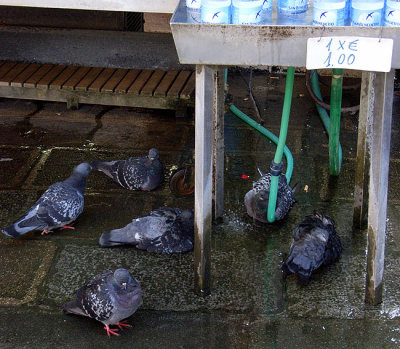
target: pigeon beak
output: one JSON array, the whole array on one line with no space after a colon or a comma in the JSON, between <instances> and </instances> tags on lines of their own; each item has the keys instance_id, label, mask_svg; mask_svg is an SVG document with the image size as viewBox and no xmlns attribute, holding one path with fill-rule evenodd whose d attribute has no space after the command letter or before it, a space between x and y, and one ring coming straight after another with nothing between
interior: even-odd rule
<instances>
[{"instance_id":1,"label":"pigeon beak","mask_svg":"<svg viewBox=\"0 0 400 349\"><path fill-rule=\"evenodd\" d=\"M125 282L123 282L122 285L124 289L126 289L127 283Z\"/></svg>"}]
</instances>

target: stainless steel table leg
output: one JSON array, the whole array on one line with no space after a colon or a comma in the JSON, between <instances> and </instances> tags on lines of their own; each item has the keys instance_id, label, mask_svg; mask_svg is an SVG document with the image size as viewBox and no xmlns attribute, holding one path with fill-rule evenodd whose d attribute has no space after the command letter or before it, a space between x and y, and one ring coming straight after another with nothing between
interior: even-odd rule
<instances>
[{"instance_id":1,"label":"stainless steel table leg","mask_svg":"<svg viewBox=\"0 0 400 349\"><path fill-rule=\"evenodd\" d=\"M211 263L210 259L211 245L212 202L213 176L213 136L214 78L215 70L211 67L203 65L196 65L196 88L195 111L195 246L194 250L195 268L195 290L198 294L205 295L210 294L210 271Z\"/></svg>"},{"instance_id":2,"label":"stainless steel table leg","mask_svg":"<svg viewBox=\"0 0 400 349\"><path fill-rule=\"evenodd\" d=\"M215 89L214 94L215 98L214 113L214 141L213 154L214 156L213 161L214 185L213 189L214 215L214 220L222 217L224 209L224 110L225 106L224 85L224 69L219 67L214 75L214 87Z\"/></svg>"},{"instance_id":3,"label":"stainless steel table leg","mask_svg":"<svg viewBox=\"0 0 400 349\"><path fill-rule=\"evenodd\" d=\"M194 251L195 267L195 289L198 294L205 295L210 294L211 283L210 279L211 257L211 234L212 212L212 202L214 198L214 217L222 216L223 208L223 177L224 159L223 118L224 110L223 69L202 65L196 65L196 72L195 128L195 247Z\"/></svg>"},{"instance_id":4,"label":"stainless steel table leg","mask_svg":"<svg viewBox=\"0 0 400 349\"><path fill-rule=\"evenodd\" d=\"M394 70L388 73L363 73L363 86L369 92L361 94L361 104L368 103L367 114L359 117L366 117L366 125L367 133L366 137L369 157L370 157L369 176L368 224L367 272L365 302L372 304L379 304L382 300L382 291L383 283L385 240L387 205L388 179L389 164L393 94L394 74Z\"/></svg>"},{"instance_id":5,"label":"stainless steel table leg","mask_svg":"<svg viewBox=\"0 0 400 349\"><path fill-rule=\"evenodd\" d=\"M364 221L368 207L368 191L369 169L369 164L370 156L367 141L367 127L368 115L373 114L373 104L368 102L369 87L370 81L370 72L363 72L362 75L361 91L360 96L360 106L358 128L358 130L356 164L355 177L354 200L353 211L353 227L357 229L362 229L364 226Z\"/></svg>"}]
</instances>

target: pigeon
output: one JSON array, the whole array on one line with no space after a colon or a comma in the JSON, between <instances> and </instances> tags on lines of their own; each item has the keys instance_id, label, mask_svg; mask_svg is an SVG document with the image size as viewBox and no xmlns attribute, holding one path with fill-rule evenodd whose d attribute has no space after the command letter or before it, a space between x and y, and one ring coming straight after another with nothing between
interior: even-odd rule
<instances>
[{"instance_id":1,"label":"pigeon","mask_svg":"<svg viewBox=\"0 0 400 349\"><path fill-rule=\"evenodd\" d=\"M111 334L118 336L117 329L111 329L109 325L116 325L121 329L124 327L132 327L125 321L121 321L132 315L142 304L142 290L138 281L130 275L128 270L121 268L114 271L109 270L103 274L97 276L91 281L87 285L83 286L77 291L75 300L64 304L63 309L65 313L80 315L92 318L103 323L108 336Z\"/></svg>"},{"instance_id":2,"label":"pigeon","mask_svg":"<svg viewBox=\"0 0 400 349\"><path fill-rule=\"evenodd\" d=\"M244 200L248 215L261 222L268 223L267 215L268 213L268 205L271 180L271 173L263 174L259 168L258 170L261 176L259 180L253 183L253 189L247 192ZM278 189L275 216L276 221L284 218L289 211L291 207L296 201L294 197L295 187L291 188L287 183L285 175L280 174L278 182Z\"/></svg>"},{"instance_id":3,"label":"pigeon","mask_svg":"<svg viewBox=\"0 0 400 349\"><path fill-rule=\"evenodd\" d=\"M104 173L125 188L131 190L151 191L158 187L162 181L164 176L162 164L159 159L159 154L157 149L153 148L149 150L148 155L140 157L132 157L125 160L117 160L108 162L104 162L99 160L95 160L91 162L93 169Z\"/></svg>"},{"instance_id":4,"label":"pigeon","mask_svg":"<svg viewBox=\"0 0 400 349\"><path fill-rule=\"evenodd\" d=\"M50 186L30 209L19 219L16 222L1 230L6 235L12 237L17 237L30 231L37 230L43 230L41 235L48 233L57 228L68 229L75 229L67 224L73 222L82 213L84 205L84 192L86 185L86 179L92 168L89 163L83 162L74 168L71 176L62 182L57 182Z\"/></svg>"},{"instance_id":5,"label":"pigeon","mask_svg":"<svg viewBox=\"0 0 400 349\"><path fill-rule=\"evenodd\" d=\"M282 266L282 270L286 275L293 274L297 274L300 283L307 285L312 273L317 269L323 266L331 264L337 260L342 252L342 247L340 239L335 230L335 223L333 219L315 211L313 215L306 216L302 223L295 228L289 256Z\"/></svg>"},{"instance_id":6,"label":"pigeon","mask_svg":"<svg viewBox=\"0 0 400 349\"><path fill-rule=\"evenodd\" d=\"M132 220L133 221L123 228L104 232L99 239L99 244L103 247L107 247L125 245L135 245L138 249L145 250L149 252L166 254L187 252L193 249L194 239L194 217L193 210L183 210L176 208L162 207L152 211L148 214Z\"/></svg>"}]
</instances>

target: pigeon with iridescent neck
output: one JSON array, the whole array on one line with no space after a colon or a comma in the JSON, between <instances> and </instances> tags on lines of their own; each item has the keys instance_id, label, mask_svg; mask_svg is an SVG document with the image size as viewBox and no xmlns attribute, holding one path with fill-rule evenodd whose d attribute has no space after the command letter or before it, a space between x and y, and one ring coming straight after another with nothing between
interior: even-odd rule
<instances>
[{"instance_id":1,"label":"pigeon with iridescent neck","mask_svg":"<svg viewBox=\"0 0 400 349\"><path fill-rule=\"evenodd\" d=\"M118 336L117 329L110 328L111 325L116 325L120 329L131 326L123 320L131 316L142 304L142 290L139 283L126 269L121 268L114 271L108 271L103 274L97 276L90 282L79 289L76 294L75 300L65 304L63 307L64 312L89 317L101 322L105 325L104 329L107 331L107 335L113 334Z\"/></svg>"},{"instance_id":2,"label":"pigeon with iridescent neck","mask_svg":"<svg viewBox=\"0 0 400 349\"><path fill-rule=\"evenodd\" d=\"M157 149L152 148L147 155L140 157L132 157L125 160L116 160L107 162L98 160L91 161L94 170L97 170L102 172L126 189L133 190L138 190L149 191L153 190L159 186L163 180L163 166L159 158L159 153Z\"/></svg>"},{"instance_id":3,"label":"pigeon with iridescent neck","mask_svg":"<svg viewBox=\"0 0 400 349\"><path fill-rule=\"evenodd\" d=\"M62 182L55 183L49 187L32 207L19 219L16 222L1 230L6 235L12 237L17 237L30 231L37 230L42 230L42 234L47 233L57 228L68 229L75 229L68 225L75 220L82 213L84 206L84 193L86 185L86 180L92 168L88 163L84 162L74 168L71 176Z\"/></svg>"},{"instance_id":4,"label":"pigeon with iridescent neck","mask_svg":"<svg viewBox=\"0 0 400 349\"><path fill-rule=\"evenodd\" d=\"M268 223L268 204L271 185L271 173L263 174L259 168L258 170L261 176L259 180L253 183L253 188L246 193L244 200L248 215L261 222ZM278 182L277 201L276 200L275 220L281 220L286 216L292 206L297 201L294 197L295 185L293 188L288 185L285 175L280 174Z\"/></svg>"}]
</instances>

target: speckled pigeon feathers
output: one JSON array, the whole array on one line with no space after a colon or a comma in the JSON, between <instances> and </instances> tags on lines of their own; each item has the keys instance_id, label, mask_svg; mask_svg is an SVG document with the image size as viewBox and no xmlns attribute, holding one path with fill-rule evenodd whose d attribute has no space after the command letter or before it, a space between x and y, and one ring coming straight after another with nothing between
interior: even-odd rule
<instances>
[{"instance_id":1,"label":"speckled pigeon feathers","mask_svg":"<svg viewBox=\"0 0 400 349\"><path fill-rule=\"evenodd\" d=\"M89 317L101 322L106 325L112 325L117 324L122 320L132 315L142 304L142 291L139 283L136 279L132 277L126 269L118 269L114 272L110 270L103 274L97 276L90 282L86 285L82 287L77 291L75 300L64 305L63 308L65 312ZM124 276L119 279L118 274Z\"/></svg>"},{"instance_id":2,"label":"speckled pigeon feathers","mask_svg":"<svg viewBox=\"0 0 400 349\"><path fill-rule=\"evenodd\" d=\"M84 192L86 184L86 179L92 167L87 163L82 163L75 167L72 175L64 181L55 183L49 187L32 207L28 210L26 214L10 226L3 229L2 232L9 236L16 237L33 230L52 230L66 225L72 222L82 213L84 206Z\"/></svg>"},{"instance_id":3,"label":"speckled pigeon feathers","mask_svg":"<svg viewBox=\"0 0 400 349\"><path fill-rule=\"evenodd\" d=\"M297 226L293 233L293 240L288 259L283 263L282 270L287 274L297 274L300 282L304 284L308 283L312 273L320 267L331 264L337 260L342 252L342 248L339 236L335 232L334 220L330 216L325 216L319 213L314 213L313 215L307 216L301 224Z\"/></svg>"},{"instance_id":4,"label":"speckled pigeon feathers","mask_svg":"<svg viewBox=\"0 0 400 349\"><path fill-rule=\"evenodd\" d=\"M267 223L268 221L267 216L269 195L271 183L271 173L263 174L260 172L261 176L259 180L253 183L253 189L246 193L245 198L245 203L248 214L255 219ZM289 211L294 202L296 202L294 195L294 188L291 188L287 183L286 176L282 174L279 176L278 187L277 202L276 204L275 219L280 220L284 218Z\"/></svg>"},{"instance_id":5,"label":"speckled pigeon feathers","mask_svg":"<svg viewBox=\"0 0 400 349\"><path fill-rule=\"evenodd\" d=\"M132 157L126 160L118 160L107 162L96 160L91 163L94 169L104 173L125 188L132 190L141 190L148 191L153 190L160 185L163 179L163 166L159 159L158 149L151 148L148 155L140 157Z\"/></svg>"},{"instance_id":6,"label":"speckled pigeon feathers","mask_svg":"<svg viewBox=\"0 0 400 349\"><path fill-rule=\"evenodd\" d=\"M193 249L194 237L194 216L192 210L182 210L178 208L172 208L162 207L153 211L148 214L137 218L123 228L104 232L100 238L99 244L104 247L117 246L126 244L131 245L135 245L137 248L151 252L168 254L186 252Z\"/></svg>"}]
</instances>

